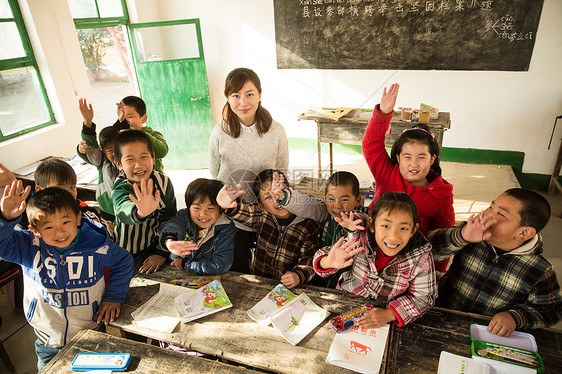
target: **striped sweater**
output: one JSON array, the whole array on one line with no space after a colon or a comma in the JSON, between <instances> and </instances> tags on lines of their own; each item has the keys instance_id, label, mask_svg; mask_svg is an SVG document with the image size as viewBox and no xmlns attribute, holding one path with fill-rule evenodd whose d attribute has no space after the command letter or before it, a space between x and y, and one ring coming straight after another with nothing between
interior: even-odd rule
<instances>
[{"instance_id":1,"label":"striped sweater","mask_svg":"<svg viewBox=\"0 0 562 374\"><path fill-rule=\"evenodd\" d=\"M176 202L173 187L170 179L165 175L157 171L153 171L150 177L153 181L154 185L154 192L160 190L160 200L158 208L151 214L143 219L139 219L136 214L137 210L136 206L129 197L130 194L134 194L133 183L129 182L124 175L120 175L115 182L112 196L114 205L116 220L115 235L117 244L128 250L133 255L149 248L153 248L157 247L161 249L158 239L158 229L161 223L167 221L175 215L176 211Z\"/></svg>"}]
</instances>

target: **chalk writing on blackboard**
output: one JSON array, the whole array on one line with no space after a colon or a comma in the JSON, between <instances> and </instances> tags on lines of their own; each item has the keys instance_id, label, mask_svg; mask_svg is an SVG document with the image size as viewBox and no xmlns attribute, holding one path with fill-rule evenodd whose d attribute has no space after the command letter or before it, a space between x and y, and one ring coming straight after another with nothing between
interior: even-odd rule
<instances>
[{"instance_id":1,"label":"chalk writing on blackboard","mask_svg":"<svg viewBox=\"0 0 562 374\"><path fill-rule=\"evenodd\" d=\"M394 69L502 70L528 70L543 4L543 0L428 0L424 1L406 0L274 0L278 68Z\"/></svg>"}]
</instances>

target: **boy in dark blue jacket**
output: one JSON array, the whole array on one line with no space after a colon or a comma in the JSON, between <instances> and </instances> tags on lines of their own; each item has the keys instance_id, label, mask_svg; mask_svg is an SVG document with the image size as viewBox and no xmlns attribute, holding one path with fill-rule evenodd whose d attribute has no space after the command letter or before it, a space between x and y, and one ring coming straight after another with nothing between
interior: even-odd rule
<instances>
[{"instance_id":1,"label":"boy in dark blue jacket","mask_svg":"<svg viewBox=\"0 0 562 374\"><path fill-rule=\"evenodd\" d=\"M133 271L133 263L130 253L112 242L106 229L100 224L82 216L74 198L70 192L58 187L51 187L37 192L27 203L27 215L31 226L30 230L16 230L15 227L25 209L30 187L23 189L22 181L16 181L7 186L0 202L0 258L22 265L24 277L24 305L26 317L38 336L35 343L39 371L81 329L97 327L102 321L106 324L118 317L121 303L125 301ZM109 278L106 285L103 268L109 269Z\"/></svg>"},{"instance_id":2,"label":"boy in dark blue jacket","mask_svg":"<svg viewBox=\"0 0 562 374\"><path fill-rule=\"evenodd\" d=\"M159 233L162 247L170 251L174 266L180 269L184 269L193 274L208 275L216 275L224 273L232 266L233 258L235 225L228 217L223 214L216 201L216 197L223 185L222 181L199 178L189 184L185 194L186 208L181 210L170 220L160 226Z\"/></svg>"}]
</instances>

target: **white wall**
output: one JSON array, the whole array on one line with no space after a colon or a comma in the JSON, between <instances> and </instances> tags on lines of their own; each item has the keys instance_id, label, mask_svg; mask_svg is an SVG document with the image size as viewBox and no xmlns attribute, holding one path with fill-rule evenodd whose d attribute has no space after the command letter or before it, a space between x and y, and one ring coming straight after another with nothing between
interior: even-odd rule
<instances>
[{"instance_id":1,"label":"white wall","mask_svg":"<svg viewBox=\"0 0 562 374\"><path fill-rule=\"evenodd\" d=\"M224 78L231 69L242 66L254 69L263 81L263 104L286 129L289 137L316 138L315 124L309 121L299 122L295 119L311 105L357 106L372 107L379 101L381 90L377 91L381 85L396 82L402 84L397 106L416 106L423 101L451 113L452 128L445 133L444 146L449 147L520 151L525 152L524 172L551 174L562 132L562 124L557 128L551 150L547 148L555 116L562 114L562 28L559 18L562 13L562 0L545 0L530 67L528 72L418 71L315 70L277 70L276 65L273 0L212 0L212 6L198 0L159 0L159 13L153 11L154 2L150 0L128 0L135 3L139 22L200 17L214 119L219 122L224 101L223 90Z\"/></svg>"},{"instance_id":2,"label":"white wall","mask_svg":"<svg viewBox=\"0 0 562 374\"><path fill-rule=\"evenodd\" d=\"M84 96L90 98L91 94L72 18L66 1L54 0L19 0L20 7L54 114L57 122L55 125L0 143L0 161L8 168L13 170L49 156L71 156L75 154L76 146L80 138L80 132L82 120L78 107L78 97Z\"/></svg>"}]
</instances>

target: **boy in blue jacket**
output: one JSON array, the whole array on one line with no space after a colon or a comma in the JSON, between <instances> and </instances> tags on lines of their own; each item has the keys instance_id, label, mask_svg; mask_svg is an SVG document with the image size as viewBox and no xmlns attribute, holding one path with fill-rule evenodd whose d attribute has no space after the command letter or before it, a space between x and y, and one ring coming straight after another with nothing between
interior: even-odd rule
<instances>
[{"instance_id":1,"label":"boy in blue jacket","mask_svg":"<svg viewBox=\"0 0 562 374\"><path fill-rule=\"evenodd\" d=\"M119 316L120 304L125 301L133 271L133 263L130 253L112 242L106 229L100 224L82 216L72 194L62 188L51 187L37 192L27 203L27 215L31 226L30 230L15 230L20 216L26 209L26 199L30 191L28 186L24 191L22 181L16 181L7 186L0 201L0 258L22 265L24 280L24 306L27 319L38 335L35 344L39 371L80 329L95 328L102 322L107 324ZM107 284L104 275L104 268L110 269Z\"/></svg>"}]
</instances>

